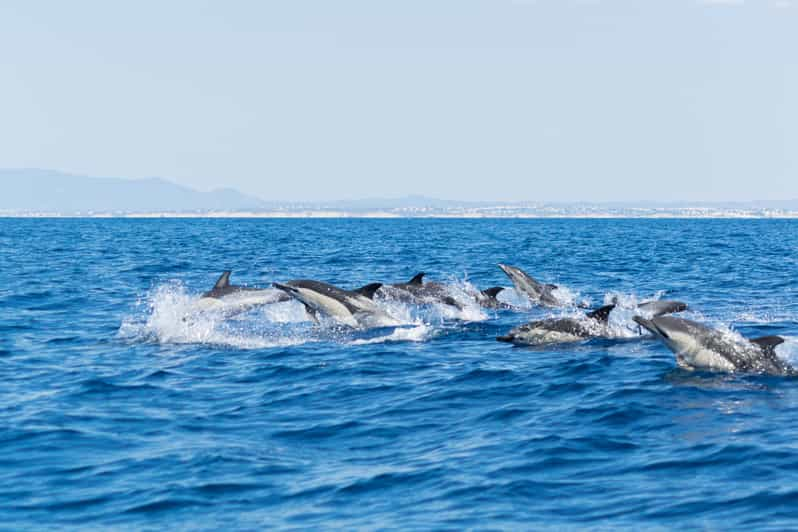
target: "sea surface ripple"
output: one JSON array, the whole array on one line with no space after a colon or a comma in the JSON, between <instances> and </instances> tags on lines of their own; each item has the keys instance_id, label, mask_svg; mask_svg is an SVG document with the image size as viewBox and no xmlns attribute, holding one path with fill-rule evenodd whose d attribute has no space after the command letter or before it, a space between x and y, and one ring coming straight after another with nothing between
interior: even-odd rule
<instances>
[{"instance_id":1,"label":"sea surface ripple","mask_svg":"<svg viewBox=\"0 0 798 532\"><path fill-rule=\"evenodd\" d=\"M678 370L672 354L660 343L634 335L557 347L519 348L494 341L516 324L561 311L527 308L519 312L472 309L458 316L436 309L393 308L407 322L400 327L360 332L310 324L298 303L284 303L231 318L184 319L185 311L225 268L234 270L234 281L258 287L296 278L318 279L351 288L372 282L404 282L418 271L460 289L510 284L496 263L516 264L543 281L565 285L576 301L598 306L616 296L636 301L656 296L689 302L689 317L751 335L781 334L788 339L783 356L798 358L798 222L787 220L156 220L2 219L0 231L0 525L11 529L97 527L137 529L298 528L629 528L786 529L798 527L798 379Z\"/></svg>"}]
</instances>

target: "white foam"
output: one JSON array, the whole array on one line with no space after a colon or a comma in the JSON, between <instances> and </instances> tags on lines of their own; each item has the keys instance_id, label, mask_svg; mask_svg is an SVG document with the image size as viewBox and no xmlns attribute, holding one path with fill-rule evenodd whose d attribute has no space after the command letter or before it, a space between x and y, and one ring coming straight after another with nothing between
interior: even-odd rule
<instances>
[{"instance_id":1,"label":"white foam","mask_svg":"<svg viewBox=\"0 0 798 532\"><path fill-rule=\"evenodd\" d=\"M798 368L798 337L786 336L781 336L785 341L785 342L775 347L774 350L775 354L781 359L795 368Z\"/></svg>"},{"instance_id":2,"label":"white foam","mask_svg":"<svg viewBox=\"0 0 798 532\"><path fill-rule=\"evenodd\" d=\"M386 335L373 338L363 339L356 339L349 342L353 345L359 345L376 344L388 342L422 342L428 339L434 332L434 328L426 324L420 324L413 327L400 327L395 329L390 333Z\"/></svg>"},{"instance_id":3,"label":"white foam","mask_svg":"<svg viewBox=\"0 0 798 532\"><path fill-rule=\"evenodd\" d=\"M297 301L291 301L265 305L253 311L257 318L264 321L279 324L286 324L307 322L310 319L303 305Z\"/></svg>"},{"instance_id":4,"label":"white foam","mask_svg":"<svg viewBox=\"0 0 798 532\"><path fill-rule=\"evenodd\" d=\"M559 286L551 292L554 297L564 306L576 306L580 293L565 286Z\"/></svg>"},{"instance_id":5,"label":"white foam","mask_svg":"<svg viewBox=\"0 0 798 532\"><path fill-rule=\"evenodd\" d=\"M389 293L384 293L380 292L379 296L375 297L374 302L387 314L401 324L413 324L419 320L418 312L418 308L414 306L403 302L395 298Z\"/></svg>"},{"instance_id":6,"label":"white foam","mask_svg":"<svg viewBox=\"0 0 798 532\"><path fill-rule=\"evenodd\" d=\"M534 306L529 298L512 287L508 287L501 291L495 298L499 301L521 309L530 309Z\"/></svg>"}]
</instances>

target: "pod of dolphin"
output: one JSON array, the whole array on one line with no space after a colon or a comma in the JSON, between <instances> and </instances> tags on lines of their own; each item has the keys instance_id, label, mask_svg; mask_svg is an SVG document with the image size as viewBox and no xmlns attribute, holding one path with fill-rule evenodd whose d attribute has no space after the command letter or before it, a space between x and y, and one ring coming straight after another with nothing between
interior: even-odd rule
<instances>
[{"instance_id":1,"label":"pod of dolphin","mask_svg":"<svg viewBox=\"0 0 798 532\"><path fill-rule=\"evenodd\" d=\"M316 323L322 315L348 327L359 328L393 326L401 324L373 301L376 294L405 303L420 305L433 304L447 305L462 310L463 304L454 298L446 286L435 282L425 282L423 271L405 283L390 284L372 283L353 290L347 290L321 281L302 279L273 284L272 288L257 288L234 285L230 282L231 271L225 271L218 279L213 289L203 294L197 304L198 310L212 310L234 315L258 306L293 300L299 301ZM634 322L657 338L674 353L678 365L685 368L784 375L797 375L797 371L777 356L774 348L785 341L781 336L768 336L743 340L697 322L670 315L686 310L688 305L680 301L654 300L640 303L635 310ZM582 341L591 338L610 338L609 317L616 302L587 312L583 316L548 318L529 322L514 328L496 340L519 345L548 345ZM545 307L562 307L564 302L556 296L557 285L541 283L519 268L499 263L499 268L508 276L517 292L528 298L532 304ZM496 298L504 287L492 287L472 295L474 302L485 308L513 310L518 308Z\"/></svg>"}]
</instances>

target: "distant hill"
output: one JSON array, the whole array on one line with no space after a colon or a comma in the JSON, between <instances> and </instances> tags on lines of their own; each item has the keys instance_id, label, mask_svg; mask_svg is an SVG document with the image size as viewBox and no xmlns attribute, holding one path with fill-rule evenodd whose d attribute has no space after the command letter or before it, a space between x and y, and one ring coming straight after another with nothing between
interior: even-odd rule
<instances>
[{"instance_id":1,"label":"distant hill","mask_svg":"<svg viewBox=\"0 0 798 532\"><path fill-rule=\"evenodd\" d=\"M165 213L204 215L214 213L314 216L369 216L377 214L405 217L444 216L614 216L631 217L664 216L716 217L729 216L771 216L775 211L798 216L798 200L793 199L762 201L754 200L743 202L654 202L650 201L594 203L590 202L500 201L461 201L431 198L415 195L398 198L383 198L319 201L268 202L229 188L201 192L160 178L130 179L80 176L56 171L34 169L0 170L0 215L37 215L41 214L86 215L152 214Z\"/></svg>"},{"instance_id":2,"label":"distant hill","mask_svg":"<svg viewBox=\"0 0 798 532\"><path fill-rule=\"evenodd\" d=\"M256 210L265 207L265 202L230 188L203 192L179 185L160 178L130 179L80 176L50 170L23 169L19 170L0 170L0 183L2 187L0 195L0 212L22 213L27 212L71 214L80 213L109 213L194 212Z\"/></svg>"}]
</instances>

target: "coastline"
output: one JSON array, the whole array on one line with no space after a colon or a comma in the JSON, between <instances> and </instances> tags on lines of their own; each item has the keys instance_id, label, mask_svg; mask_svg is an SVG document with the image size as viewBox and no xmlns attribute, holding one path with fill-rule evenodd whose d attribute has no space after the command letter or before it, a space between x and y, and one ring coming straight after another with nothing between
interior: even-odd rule
<instances>
[{"instance_id":1,"label":"coastline","mask_svg":"<svg viewBox=\"0 0 798 532\"><path fill-rule=\"evenodd\" d=\"M141 212L119 213L0 213L0 218L13 219L52 219L56 218L71 219L798 219L798 212L719 211L701 212L686 208L683 212L678 210L635 212L540 212L510 213L488 212L447 212L409 213L382 211L353 212L349 211L275 211L253 212L227 211L193 212Z\"/></svg>"}]
</instances>

